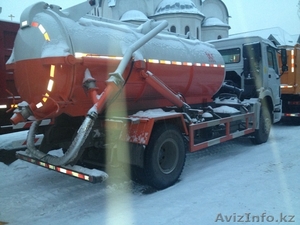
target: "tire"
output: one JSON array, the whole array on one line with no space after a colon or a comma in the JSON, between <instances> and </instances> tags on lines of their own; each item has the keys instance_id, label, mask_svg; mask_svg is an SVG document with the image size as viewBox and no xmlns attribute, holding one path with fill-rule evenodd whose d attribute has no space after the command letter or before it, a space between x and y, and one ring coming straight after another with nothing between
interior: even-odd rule
<instances>
[{"instance_id":1,"label":"tire","mask_svg":"<svg viewBox=\"0 0 300 225\"><path fill-rule=\"evenodd\" d=\"M130 170L130 179L141 184L147 184L144 173L144 169L140 167L133 165L131 165Z\"/></svg>"},{"instance_id":2,"label":"tire","mask_svg":"<svg viewBox=\"0 0 300 225\"><path fill-rule=\"evenodd\" d=\"M159 190L164 189L173 185L177 182L182 172L185 163L186 155L183 137L181 133L176 126L169 124L160 124L155 127L153 131L148 145L145 150L145 158L144 167L143 171L144 177L143 181L154 188Z\"/></svg>"},{"instance_id":3,"label":"tire","mask_svg":"<svg viewBox=\"0 0 300 225\"><path fill-rule=\"evenodd\" d=\"M255 130L254 136L251 140L253 144L261 144L267 142L270 132L272 124L271 115L269 110L268 107L265 107L263 105L260 111L259 129Z\"/></svg>"}]
</instances>

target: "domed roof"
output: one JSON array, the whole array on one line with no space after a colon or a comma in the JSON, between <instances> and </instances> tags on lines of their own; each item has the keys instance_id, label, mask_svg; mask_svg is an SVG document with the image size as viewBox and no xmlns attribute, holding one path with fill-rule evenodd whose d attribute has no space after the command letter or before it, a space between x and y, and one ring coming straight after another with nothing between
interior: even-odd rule
<instances>
[{"instance_id":1,"label":"domed roof","mask_svg":"<svg viewBox=\"0 0 300 225\"><path fill-rule=\"evenodd\" d=\"M208 17L210 18L206 18L203 22L202 26L204 27L213 26L217 26L230 27L229 25L223 22L219 19L214 17Z\"/></svg>"},{"instance_id":2,"label":"domed roof","mask_svg":"<svg viewBox=\"0 0 300 225\"><path fill-rule=\"evenodd\" d=\"M143 21L143 22L148 20L147 16L142 12L137 10L130 10L126 12L122 15L122 16L120 20L124 22L129 21Z\"/></svg>"},{"instance_id":3,"label":"domed roof","mask_svg":"<svg viewBox=\"0 0 300 225\"><path fill-rule=\"evenodd\" d=\"M163 0L158 6L155 12L155 15L165 14L176 13L186 13L203 15L197 8L194 3L190 0Z\"/></svg>"}]
</instances>

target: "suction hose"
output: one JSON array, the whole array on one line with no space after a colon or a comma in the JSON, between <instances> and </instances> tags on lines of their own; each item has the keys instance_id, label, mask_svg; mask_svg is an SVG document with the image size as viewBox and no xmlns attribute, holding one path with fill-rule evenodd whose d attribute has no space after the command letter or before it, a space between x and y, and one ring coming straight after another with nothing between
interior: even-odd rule
<instances>
[{"instance_id":1,"label":"suction hose","mask_svg":"<svg viewBox=\"0 0 300 225\"><path fill-rule=\"evenodd\" d=\"M77 134L72 143L68 149L63 156L59 157L47 154L40 151L36 148L34 144L35 134L38 127L41 122L42 121L34 121L30 128L27 139L27 149L30 155L47 163L52 164L57 166L70 164L77 156L81 147L84 143L92 128L97 117L97 113L96 111L92 111L87 115L80 128L78 129Z\"/></svg>"}]
</instances>

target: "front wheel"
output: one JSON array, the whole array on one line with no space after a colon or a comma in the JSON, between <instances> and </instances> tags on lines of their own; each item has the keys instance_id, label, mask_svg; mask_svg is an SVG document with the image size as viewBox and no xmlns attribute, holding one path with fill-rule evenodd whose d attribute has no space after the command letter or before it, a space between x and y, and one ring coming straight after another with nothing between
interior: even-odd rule
<instances>
[{"instance_id":1,"label":"front wheel","mask_svg":"<svg viewBox=\"0 0 300 225\"><path fill-rule=\"evenodd\" d=\"M251 139L252 143L257 144L261 144L267 142L270 132L272 124L271 115L269 110L268 107L264 107L262 106L260 111L259 128L260 129L255 130L254 136L255 137Z\"/></svg>"},{"instance_id":2,"label":"front wheel","mask_svg":"<svg viewBox=\"0 0 300 225\"><path fill-rule=\"evenodd\" d=\"M185 162L186 155L183 137L181 133L178 128L170 124L160 124L154 128L150 139L149 144L146 148L145 153L145 162L143 171L145 180L147 184L157 189L163 189L171 186L176 183L180 176L182 172Z\"/></svg>"}]
</instances>

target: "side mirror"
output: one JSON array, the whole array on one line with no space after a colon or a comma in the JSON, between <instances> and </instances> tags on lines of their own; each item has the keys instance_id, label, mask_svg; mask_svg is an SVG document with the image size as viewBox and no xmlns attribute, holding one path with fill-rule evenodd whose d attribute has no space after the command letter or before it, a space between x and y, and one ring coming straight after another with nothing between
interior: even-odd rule
<instances>
[{"instance_id":1,"label":"side mirror","mask_svg":"<svg viewBox=\"0 0 300 225\"><path fill-rule=\"evenodd\" d=\"M282 69L282 74L287 71L288 71L287 60L287 53L286 49L281 49L281 55Z\"/></svg>"}]
</instances>

